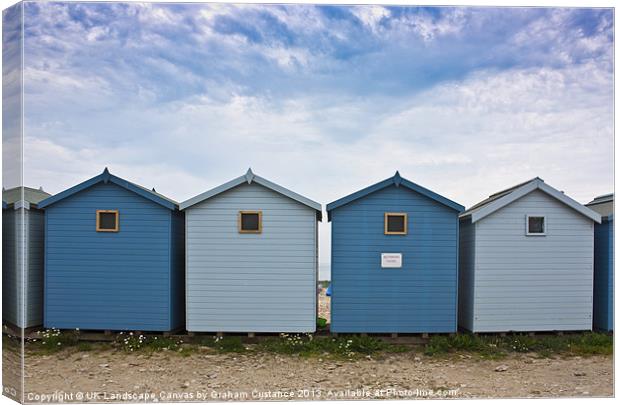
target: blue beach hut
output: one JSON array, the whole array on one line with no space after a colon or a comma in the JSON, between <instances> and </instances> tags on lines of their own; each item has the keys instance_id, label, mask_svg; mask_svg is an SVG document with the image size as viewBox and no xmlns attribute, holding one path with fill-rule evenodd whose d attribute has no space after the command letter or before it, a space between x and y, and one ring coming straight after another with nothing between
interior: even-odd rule
<instances>
[{"instance_id":1,"label":"blue beach hut","mask_svg":"<svg viewBox=\"0 0 620 405\"><path fill-rule=\"evenodd\" d=\"M97 330L171 331L182 326L184 318L184 216L178 209L177 203L155 192L113 175L106 168L103 173L42 201L38 206L45 209L45 287L44 326L50 328L75 328Z\"/></svg>"},{"instance_id":2,"label":"blue beach hut","mask_svg":"<svg viewBox=\"0 0 620 405\"><path fill-rule=\"evenodd\" d=\"M394 176L327 205L328 219L332 225L331 331L337 333L448 333L457 331L458 230L458 216L464 207L438 194L403 178L397 171Z\"/></svg>"},{"instance_id":3,"label":"blue beach hut","mask_svg":"<svg viewBox=\"0 0 620 405\"><path fill-rule=\"evenodd\" d=\"M51 195L40 189L35 189L27 187L16 187L3 191L3 229L2 246L3 250L2 291L3 320L19 328L27 328L41 325L43 316L44 232L44 212L37 206L40 201Z\"/></svg>"},{"instance_id":4,"label":"blue beach hut","mask_svg":"<svg viewBox=\"0 0 620 405\"><path fill-rule=\"evenodd\" d=\"M594 235L594 281L593 312L593 328L598 330L609 331L613 331L613 270L614 266L613 251L613 214L614 194L607 194L596 198L585 206L601 214L603 221L599 224L595 224Z\"/></svg>"}]
</instances>

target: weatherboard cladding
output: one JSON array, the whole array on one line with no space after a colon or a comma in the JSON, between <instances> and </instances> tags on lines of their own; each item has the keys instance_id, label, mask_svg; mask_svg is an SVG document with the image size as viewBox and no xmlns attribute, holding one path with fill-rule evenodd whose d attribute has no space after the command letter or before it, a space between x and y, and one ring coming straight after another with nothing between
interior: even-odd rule
<instances>
[{"instance_id":1,"label":"weatherboard cladding","mask_svg":"<svg viewBox=\"0 0 620 405\"><path fill-rule=\"evenodd\" d=\"M103 178L99 176L86 182L59 198L41 202L46 207L45 308L44 323L45 327L115 330L169 331L183 325L183 247L182 214L174 210L175 204L167 204L168 199L150 198L145 189L108 174ZM119 232L96 232L96 210L119 209Z\"/></svg>"},{"instance_id":2,"label":"weatherboard cladding","mask_svg":"<svg viewBox=\"0 0 620 405\"><path fill-rule=\"evenodd\" d=\"M311 207L250 179L251 183L245 181L195 202L186 208L186 300L187 304L186 319L187 331L234 332L313 332L316 326L317 247L317 211ZM241 210L262 211L262 234L238 233L238 215Z\"/></svg>"},{"instance_id":3,"label":"weatherboard cladding","mask_svg":"<svg viewBox=\"0 0 620 405\"><path fill-rule=\"evenodd\" d=\"M338 333L355 332L385 333L456 332L457 323L458 229L458 215L462 207L455 203L445 204L443 197L437 198L415 187L404 186L399 174L387 181L353 194L354 198L346 197L328 206L328 211L332 224L332 265L331 330ZM384 216L385 212L404 212L408 214L408 235L384 235ZM381 268L381 253L402 253L402 268Z\"/></svg>"},{"instance_id":4,"label":"weatherboard cladding","mask_svg":"<svg viewBox=\"0 0 620 405\"><path fill-rule=\"evenodd\" d=\"M602 223L595 225L594 244L594 261L595 265L594 284L594 306L593 325L596 330L613 331L613 237L613 216L609 216L604 219Z\"/></svg>"},{"instance_id":5,"label":"weatherboard cladding","mask_svg":"<svg viewBox=\"0 0 620 405\"><path fill-rule=\"evenodd\" d=\"M474 247L475 241L475 224L472 224L471 218L460 219L459 230L459 282L458 305L458 313L459 325L470 331L473 327L472 323L473 317L473 292L475 261L475 251Z\"/></svg>"},{"instance_id":6,"label":"weatherboard cladding","mask_svg":"<svg viewBox=\"0 0 620 405\"><path fill-rule=\"evenodd\" d=\"M42 191L24 187L23 194L19 187L3 191L3 200L6 204L3 210L3 318L9 322L19 327L26 328L41 325L43 320L44 224L44 215L42 211L36 208L36 204L42 199L50 195Z\"/></svg>"},{"instance_id":7,"label":"weatherboard cladding","mask_svg":"<svg viewBox=\"0 0 620 405\"><path fill-rule=\"evenodd\" d=\"M43 266L43 213L37 210L16 209L8 208L3 211L3 318L14 325L23 328L41 325L42 321L43 306L42 302L43 294L42 288Z\"/></svg>"},{"instance_id":8,"label":"weatherboard cladding","mask_svg":"<svg viewBox=\"0 0 620 405\"><path fill-rule=\"evenodd\" d=\"M614 198L613 194L601 195L586 205L604 216L601 224L595 224L594 239L594 283L593 328L600 330L609 331L613 330L613 232L613 214Z\"/></svg>"},{"instance_id":9,"label":"weatherboard cladding","mask_svg":"<svg viewBox=\"0 0 620 405\"><path fill-rule=\"evenodd\" d=\"M590 330L592 326L593 242L593 220L538 187L526 194L480 219L472 224L472 215L463 214L460 225L465 228L473 226L473 234L470 229L461 232L460 248L471 252L461 252L460 261L461 279L459 295L462 305L472 305L471 312L461 309L460 326L475 332L538 331L567 330ZM526 236L526 215L544 215L546 223L546 236Z\"/></svg>"}]
</instances>

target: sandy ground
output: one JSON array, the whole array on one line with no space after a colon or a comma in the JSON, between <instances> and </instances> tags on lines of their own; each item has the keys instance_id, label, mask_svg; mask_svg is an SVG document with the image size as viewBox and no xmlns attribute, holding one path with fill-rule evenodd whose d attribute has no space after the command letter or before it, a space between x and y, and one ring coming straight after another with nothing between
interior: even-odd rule
<instances>
[{"instance_id":1,"label":"sandy ground","mask_svg":"<svg viewBox=\"0 0 620 405\"><path fill-rule=\"evenodd\" d=\"M322 288L319 294L318 303L319 303L318 308L318 316L326 319L329 324L331 320L330 313L330 302L331 298L325 295L326 289Z\"/></svg>"},{"instance_id":2,"label":"sandy ground","mask_svg":"<svg viewBox=\"0 0 620 405\"><path fill-rule=\"evenodd\" d=\"M65 392L64 402L79 401L156 400L163 401L190 400L314 399L478 397L556 397L611 396L613 392L613 371L612 356L537 358L533 355L515 355L499 360L489 360L467 355L456 355L440 358L430 357L414 352L363 357L354 361L323 358L304 358L261 353L237 354L220 354L206 348L186 358L174 353L160 352L152 355L132 354L109 350L87 352L65 351L58 354L29 356L26 365L26 402L45 401L59 391Z\"/></svg>"}]
</instances>

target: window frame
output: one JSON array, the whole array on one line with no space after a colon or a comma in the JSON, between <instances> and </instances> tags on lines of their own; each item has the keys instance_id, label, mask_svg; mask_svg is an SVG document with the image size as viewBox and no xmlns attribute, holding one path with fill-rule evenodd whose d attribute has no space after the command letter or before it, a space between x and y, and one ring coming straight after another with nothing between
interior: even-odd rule
<instances>
[{"instance_id":1,"label":"window frame","mask_svg":"<svg viewBox=\"0 0 620 405\"><path fill-rule=\"evenodd\" d=\"M96 231L99 232L119 232L119 219L120 215L118 209L114 210L96 210ZM105 229L100 227L100 214L102 213L113 213L116 215L115 228L113 229Z\"/></svg>"},{"instance_id":2,"label":"window frame","mask_svg":"<svg viewBox=\"0 0 620 405\"><path fill-rule=\"evenodd\" d=\"M527 214L525 218L525 232L526 236L546 236L547 234L547 224L546 215ZM543 220L543 232L530 232L529 227L529 219L532 218L542 218Z\"/></svg>"},{"instance_id":3,"label":"window frame","mask_svg":"<svg viewBox=\"0 0 620 405\"><path fill-rule=\"evenodd\" d=\"M408 233L408 214L403 212L385 212L384 215L384 234L387 235L407 235ZM404 218L404 227L402 232L400 231L395 232L393 231L389 231L388 228L388 217L390 217L391 216L399 216L403 218Z\"/></svg>"},{"instance_id":4,"label":"window frame","mask_svg":"<svg viewBox=\"0 0 620 405\"><path fill-rule=\"evenodd\" d=\"M262 210L240 210L238 213L238 232L242 234L261 234L263 229L262 222ZM242 229L242 218L243 214L258 214L258 230L246 230Z\"/></svg>"}]
</instances>

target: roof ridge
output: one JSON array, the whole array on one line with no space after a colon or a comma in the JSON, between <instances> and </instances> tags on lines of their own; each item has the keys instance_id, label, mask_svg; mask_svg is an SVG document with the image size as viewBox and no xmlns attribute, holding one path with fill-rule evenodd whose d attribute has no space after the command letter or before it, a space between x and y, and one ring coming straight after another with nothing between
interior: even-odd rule
<instances>
[{"instance_id":1,"label":"roof ridge","mask_svg":"<svg viewBox=\"0 0 620 405\"><path fill-rule=\"evenodd\" d=\"M489 195L489 199L496 196L500 194L504 194L512 191L525 185L537 180L544 182L544 180L537 176L531 179L518 184L513 186Z\"/></svg>"},{"instance_id":2,"label":"roof ridge","mask_svg":"<svg viewBox=\"0 0 620 405\"><path fill-rule=\"evenodd\" d=\"M394 185L399 188L403 186L428 198L455 210L460 213L464 210L463 206L433 191L402 177L397 170L393 176L356 191L332 202L328 204L326 208L328 212L328 221L331 217L331 211L358 199L366 196L389 186Z\"/></svg>"},{"instance_id":3,"label":"roof ridge","mask_svg":"<svg viewBox=\"0 0 620 405\"><path fill-rule=\"evenodd\" d=\"M572 208L576 211L596 222L600 223L601 218L599 214L584 205L579 203L566 195L563 191L559 191L547 184L537 176L536 178L498 193L493 194L486 199L473 206L461 214L460 218L471 216L472 222L475 222L487 216L535 190L540 190Z\"/></svg>"},{"instance_id":4,"label":"roof ridge","mask_svg":"<svg viewBox=\"0 0 620 405\"><path fill-rule=\"evenodd\" d=\"M39 206L43 208L47 206L97 184L101 182L107 183L112 182L137 194L145 198L172 210L178 209L178 203L175 201L165 196L133 182L114 175L110 173L107 166L102 173L75 185L45 199L40 202Z\"/></svg>"},{"instance_id":5,"label":"roof ridge","mask_svg":"<svg viewBox=\"0 0 620 405\"><path fill-rule=\"evenodd\" d=\"M250 168L246 173L225 183L218 185L184 201L179 204L179 209L184 210L191 207L196 204L216 196L242 184L251 184L255 183L313 209L317 211L319 220L321 219L322 212L322 208L321 204L287 188L270 181L255 174Z\"/></svg>"}]
</instances>

